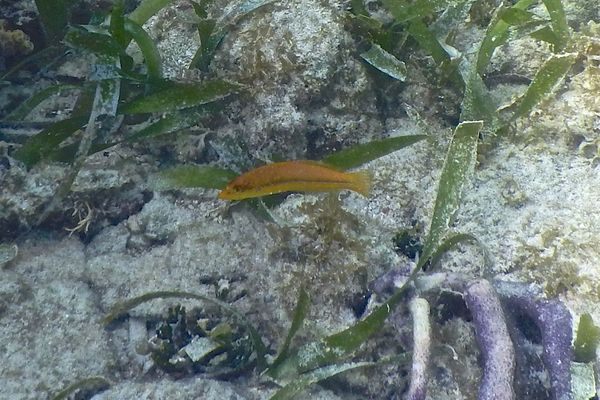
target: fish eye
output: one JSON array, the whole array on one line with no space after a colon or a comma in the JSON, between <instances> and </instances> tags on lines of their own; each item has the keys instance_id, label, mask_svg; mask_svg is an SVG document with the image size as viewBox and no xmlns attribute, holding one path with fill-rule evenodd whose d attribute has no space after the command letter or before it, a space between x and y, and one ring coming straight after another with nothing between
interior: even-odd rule
<instances>
[{"instance_id":1,"label":"fish eye","mask_svg":"<svg viewBox=\"0 0 600 400\"><path fill-rule=\"evenodd\" d=\"M248 185L238 184L234 184L236 185L232 185L231 190L234 192L239 193L237 192L242 192L246 190L248 190Z\"/></svg>"}]
</instances>

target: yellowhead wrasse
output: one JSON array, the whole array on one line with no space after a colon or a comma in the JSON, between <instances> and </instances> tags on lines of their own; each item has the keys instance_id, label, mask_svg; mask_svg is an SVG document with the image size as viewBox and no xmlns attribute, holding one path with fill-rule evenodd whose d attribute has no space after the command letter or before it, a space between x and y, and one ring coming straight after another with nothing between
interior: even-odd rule
<instances>
[{"instance_id":1,"label":"yellowhead wrasse","mask_svg":"<svg viewBox=\"0 0 600 400\"><path fill-rule=\"evenodd\" d=\"M220 192L218 198L226 200L240 200L289 191L300 192L336 191L346 189L354 191L367 197L370 187L370 176L366 171L352 172L342 172L324 164L313 161L295 160L268 164L249 171L235 178Z\"/></svg>"}]
</instances>

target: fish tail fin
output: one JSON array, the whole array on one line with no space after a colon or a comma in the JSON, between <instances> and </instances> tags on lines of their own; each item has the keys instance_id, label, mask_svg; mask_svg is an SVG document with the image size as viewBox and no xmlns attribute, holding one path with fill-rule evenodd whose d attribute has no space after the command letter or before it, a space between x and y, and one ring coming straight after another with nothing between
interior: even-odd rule
<instances>
[{"instance_id":1,"label":"fish tail fin","mask_svg":"<svg viewBox=\"0 0 600 400\"><path fill-rule=\"evenodd\" d=\"M363 196L368 197L370 192L371 187L371 183L372 177L369 171L365 170L360 171L351 173L353 182L352 190L357 192Z\"/></svg>"}]
</instances>

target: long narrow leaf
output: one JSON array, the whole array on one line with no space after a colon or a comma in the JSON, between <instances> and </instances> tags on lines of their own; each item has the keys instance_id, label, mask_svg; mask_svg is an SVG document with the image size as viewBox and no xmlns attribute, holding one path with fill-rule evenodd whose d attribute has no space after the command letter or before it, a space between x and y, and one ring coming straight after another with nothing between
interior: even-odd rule
<instances>
[{"instance_id":1,"label":"long narrow leaf","mask_svg":"<svg viewBox=\"0 0 600 400\"><path fill-rule=\"evenodd\" d=\"M480 249L484 259L484 263L482 267L482 271L491 271L492 264L492 260L488 250L482 242L474 236L470 234L460 233L454 233L446 236L443 241L436 250L430 257L430 263L434 268L444 254L456 246L461 243L470 242L476 245Z\"/></svg>"},{"instance_id":2,"label":"long narrow leaf","mask_svg":"<svg viewBox=\"0 0 600 400\"><path fill-rule=\"evenodd\" d=\"M197 51L190 64L190 68L197 68L203 71L207 71L216 51L230 29L243 18L249 15L253 12L269 4L276 2L278 0L243 0L235 5L229 13L222 18L217 22L201 16L205 14L204 10L197 14L203 19L199 24L198 30L201 41L201 46Z\"/></svg>"},{"instance_id":3,"label":"long narrow leaf","mask_svg":"<svg viewBox=\"0 0 600 400\"><path fill-rule=\"evenodd\" d=\"M554 51L557 52L562 51L566 46L570 37L570 32L564 8L561 0L542 0L550 16L552 28L557 37L557 43L554 47Z\"/></svg>"},{"instance_id":4,"label":"long narrow leaf","mask_svg":"<svg viewBox=\"0 0 600 400\"><path fill-rule=\"evenodd\" d=\"M479 120L484 121L484 128L486 132L496 132L500 127L497 110L497 105L493 102L493 98L490 94L481 77L475 70L473 65L468 65L470 64L464 59L459 69L463 79L465 87L461 107L460 121Z\"/></svg>"},{"instance_id":5,"label":"long narrow leaf","mask_svg":"<svg viewBox=\"0 0 600 400\"><path fill-rule=\"evenodd\" d=\"M372 336L380 330L388 316L403 299L409 282L408 281L400 288L383 304L377 307L364 319L342 331L319 340L308 343L297 349L278 366L269 370L269 375L275 379L284 381L326 365L337 363L353 355L356 350Z\"/></svg>"},{"instance_id":6,"label":"long narrow leaf","mask_svg":"<svg viewBox=\"0 0 600 400\"><path fill-rule=\"evenodd\" d=\"M76 142L60 147L47 156L47 159L50 160L70 164L74 162L80 147L80 141L76 141ZM90 155L103 151L118 144L117 142L109 142L107 143L93 143L88 153Z\"/></svg>"},{"instance_id":7,"label":"long narrow leaf","mask_svg":"<svg viewBox=\"0 0 600 400\"><path fill-rule=\"evenodd\" d=\"M162 79L162 63L161 58L155 43L145 30L140 25L128 18L126 18L124 24L124 29L138 45L146 63L148 78L151 80L158 80Z\"/></svg>"},{"instance_id":8,"label":"long narrow leaf","mask_svg":"<svg viewBox=\"0 0 600 400\"><path fill-rule=\"evenodd\" d=\"M94 105L97 117L106 115L111 116L115 116L117 113L118 104L120 96L120 79L103 79L98 82L98 86L97 97Z\"/></svg>"},{"instance_id":9,"label":"long narrow leaf","mask_svg":"<svg viewBox=\"0 0 600 400\"><path fill-rule=\"evenodd\" d=\"M234 172L216 167L204 165L197 166L187 165L181 165L158 173L151 176L149 180L150 187L156 190L163 190L187 188L198 188L223 189L230 180L237 176Z\"/></svg>"},{"instance_id":10,"label":"long narrow leaf","mask_svg":"<svg viewBox=\"0 0 600 400\"><path fill-rule=\"evenodd\" d=\"M592 317L589 313L585 313L580 316L576 337L573 344L574 356L574 360L579 363L594 363L597 359L597 349L600 342L600 327L595 325Z\"/></svg>"},{"instance_id":11,"label":"long narrow leaf","mask_svg":"<svg viewBox=\"0 0 600 400\"><path fill-rule=\"evenodd\" d=\"M128 17L134 22L142 26L148 19L154 15L164 7L169 4L173 0L143 0L139 5L134 11L130 13Z\"/></svg>"},{"instance_id":12,"label":"long narrow leaf","mask_svg":"<svg viewBox=\"0 0 600 400\"><path fill-rule=\"evenodd\" d=\"M41 90L30 97L26 100L13 111L5 117L4 121L19 121L25 119L32 110L41 103L53 95L60 94L64 91L81 90L81 86L69 84L56 84L58 85L53 85Z\"/></svg>"},{"instance_id":13,"label":"long narrow leaf","mask_svg":"<svg viewBox=\"0 0 600 400\"><path fill-rule=\"evenodd\" d=\"M434 12L433 2L425 0L417 0L413 2L402 0L383 0L384 7L390 12L397 22L401 23L412 20L426 17Z\"/></svg>"},{"instance_id":14,"label":"long narrow leaf","mask_svg":"<svg viewBox=\"0 0 600 400\"><path fill-rule=\"evenodd\" d=\"M356 145L327 156L321 160L325 163L341 169L347 169L354 168L371 161L418 142L426 138L426 135L407 135L372 141L364 144Z\"/></svg>"},{"instance_id":15,"label":"long narrow leaf","mask_svg":"<svg viewBox=\"0 0 600 400\"><path fill-rule=\"evenodd\" d=\"M125 142L134 142L170 133L189 127L195 122L190 121L190 124L187 123L188 121L183 121L179 113L172 113L164 116L160 119L144 128L126 137Z\"/></svg>"},{"instance_id":16,"label":"long narrow leaf","mask_svg":"<svg viewBox=\"0 0 600 400\"><path fill-rule=\"evenodd\" d=\"M207 14L206 6L208 2L204 1L199 2L201 3L191 1L194 11L199 18L203 19L208 17L208 12Z\"/></svg>"},{"instance_id":17,"label":"long narrow leaf","mask_svg":"<svg viewBox=\"0 0 600 400\"><path fill-rule=\"evenodd\" d=\"M95 124L95 120L100 116L108 116L114 118L103 118L100 124L105 126L114 122L120 93L120 88L119 81L114 79L107 79L99 81L92 102L94 109L94 121L88 120L88 124L93 123ZM85 154L85 156L107 149L117 144L116 142L100 143L95 143L95 138L89 139L89 149L83 149L81 140L74 142L64 146L56 147L46 158L51 160L68 163L73 163L76 159L78 154Z\"/></svg>"},{"instance_id":18,"label":"long narrow leaf","mask_svg":"<svg viewBox=\"0 0 600 400\"><path fill-rule=\"evenodd\" d=\"M216 20L204 18L199 23L197 28L201 44L201 50L204 52L214 51L218 45L211 42L211 37L216 27ZM223 34L217 43L225 36Z\"/></svg>"},{"instance_id":19,"label":"long narrow leaf","mask_svg":"<svg viewBox=\"0 0 600 400\"><path fill-rule=\"evenodd\" d=\"M425 23L420 19L416 19L411 22L409 26L408 31L413 38L418 42L420 46L428 52L435 61L438 66L450 60L450 56L439 42L437 37L431 32Z\"/></svg>"},{"instance_id":20,"label":"long narrow leaf","mask_svg":"<svg viewBox=\"0 0 600 400\"><path fill-rule=\"evenodd\" d=\"M126 48L131 38L125 30L125 26L124 5L123 0L117 0L114 4L111 12L110 21L110 32L112 37L124 48Z\"/></svg>"},{"instance_id":21,"label":"long narrow leaf","mask_svg":"<svg viewBox=\"0 0 600 400\"><path fill-rule=\"evenodd\" d=\"M502 10L499 15L502 20L512 26L516 26L530 23L536 19L536 17L534 13L526 11L521 8L513 6Z\"/></svg>"},{"instance_id":22,"label":"long narrow leaf","mask_svg":"<svg viewBox=\"0 0 600 400\"><path fill-rule=\"evenodd\" d=\"M216 108L211 104L180 111L176 111L171 114L165 115L157 121L138 131L126 137L125 142L135 142L179 131L198 124L199 121L208 114L216 111Z\"/></svg>"},{"instance_id":23,"label":"long narrow leaf","mask_svg":"<svg viewBox=\"0 0 600 400\"><path fill-rule=\"evenodd\" d=\"M464 23L469 17L470 11L473 5L478 0L462 0L458 1L448 1L448 3L445 7L441 15L437 18L433 24L429 25L430 29L434 33L436 37L446 38L452 34L456 27L464 25Z\"/></svg>"},{"instance_id":24,"label":"long narrow leaf","mask_svg":"<svg viewBox=\"0 0 600 400\"><path fill-rule=\"evenodd\" d=\"M194 56L190 64L190 68L197 68L203 71L208 71L208 68L219 46L227 33L227 29L223 27L215 29L215 21L206 19L200 22L198 29L201 42L201 45Z\"/></svg>"},{"instance_id":25,"label":"long narrow leaf","mask_svg":"<svg viewBox=\"0 0 600 400\"><path fill-rule=\"evenodd\" d=\"M302 286L295 310L292 323L285 340L277 357L268 370L275 370L285 359L288 355L290 345L295 335L301 327L308 313L310 302L309 296Z\"/></svg>"},{"instance_id":26,"label":"long narrow leaf","mask_svg":"<svg viewBox=\"0 0 600 400\"><path fill-rule=\"evenodd\" d=\"M238 22L241 18L244 18L249 15L253 12L265 6L278 1L279 0L242 0L235 5L230 12L223 18L230 24L234 24Z\"/></svg>"},{"instance_id":27,"label":"long narrow leaf","mask_svg":"<svg viewBox=\"0 0 600 400\"><path fill-rule=\"evenodd\" d=\"M76 4L77 0L35 0L36 6L46 34L49 40L56 43L62 38L71 17L71 9Z\"/></svg>"},{"instance_id":28,"label":"long narrow leaf","mask_svg":"<svg viewBox=\"0 0 600 400\"><path fill-rule=\"evenodd\" d=\"M299 394L303 392L309 387L321 381L347 371L359 368L368 367L378 365L378 362L350 362L341 364L323 367L311 372L301 375L276 392L269 400L290 400Z\"/></svg>"},{"instance_id":29,"label":"long narrow leaf","mask_svg":"<svg viewBox=\"0 0 600 400\"><path fill-rule=\"evenodd\" d=\"M353 14L357 16L362 15L367 15L369 14L362 0L350 0L350 9L352 13Z\"/></svg>"},{"instance_id":30,"label":"long narrow leaf","mask_svg":"<svg viewBox=\"0 0 600 400\"><path fill-rule=\"evenodd\" d=\"M96 93L96 85L84 85L82 91L78 97L73 107L71 115L73 117L89 117L93 104Z\"/></svg>"},{"instance_id":31,"label":"long narrow leaf","mask_svg":"<svg viewBox=\"0 0 600 400\"><path fill-rule=\"evenodd\" d=\"M437 251L446 236L455 214L460 206L462 191L469 179L470 173L476 162L478 135L484 124L480 121L466 121L458 125L454 132L453 138L447 153L441 175L429 233L425 242L423 252L417 264L417 269L421 268Z\"/></svg>"},{"instance_id":32,"label":"long narrow leaf","mask_svg":"<svg viewBox=\"0 0 600 400\"><path fill-rule=\"evenodd\" d=\"M111 36L107 34L89 31L81 27L71 27L65 36L64 40L69 46L94 53L94 54L108 57L112 59L124 54L124 50L118 42Z\"/></svg>"},{"instance_id":33,"label":"long narrow leaf","mask_svg":"<svg viewBox=\"0 0 600 400\"><path fill-rule=\"evenodd\" d=\"M550 26L544 26L537 29L532 30L530 34L531 37L537 40L545 41L555 47L560 46L560 40L554 31Z\"/></svg>"},{"instance_id":34,"label":"long narrow leaf","mask_svg":"<svg viewBox=\"0 0 600 400\"><path fill-rule=\"evenodd\" d=\"M503 12L508 9L501 5L495 12L491 22L489 24L484 37L480 45L478 53L476 65L478 74L482 75L487 67L491 59L495 49L499 46L503 45L507 40L509 36L508 31L511 25L508 21L502 18ZM519 0L515 5L510 8L523 11L527 9L536 0Z\"/></svg>"},{"instance_id":35,"label":"long narrow leaf","mask_svg":"<svg viewBox=\"0 0 600 400\"><path fill-rule=\"evenodd\" d=\"M395 79L402 81L406 79L407 70L405 64L394 56L386 51L377 44L373 44L368 51L360 54L361 58L380 71Z\"/></svg>"},{"instance_id":36,"label":"long narrow leaf","mask_svg":"<svg viewBox=\"0 0 600 400\"><path fill-rule=\"evenodd\" d=\"M194 83L173 83L162 89L148 95L133 100L122 107L121 112L127 114L161 112L167 112L184 109L220 100L241 89L242 85L222 80L212 80L200 84Z\"/></svg>"},{"instance_id":37,"label":"long narrow leaf","mask_svg":"<svg viewBox=\"0 0 600 400\"><path fill-rule=\"evenodd\" d=\"M80 129L87 123L88 118L86 116L82 117L76 117L57 122L50 126L31 138L20 148L15 152L14 157L24 163L27 167L31 167L43 159L47 157L55 151L61 143Z\"/></svg>"},{"instance_id":38,"label":"long narrow leaf","mask_svg":"<svg viewBox=\"0 0 600 400\"><path fill-rule=\"evenodd\" d=\"M52 400L64 400L76 392L80 390L85 390L99 392L103 391L109 388L111 384L106 378L100 376L96 377L92 377L83 379L70 385L61 391L52 398Z\"/></svg>"},{"instance_id":39,"label":"long narrow leaf","mask_svg":"<svg viewBox=\"0 0 600 400\"><path fill-rule=\"evenodd\" d=\"M62 45L53 45L29 55L1 75L0 76L0 83L11 78L18 72L24 69L28 65L33 64L39 67L43 66L47 68L65 55L65 47Z\"/></svg>"},{"instance_id":40,"label":"long narrow leaf","mask_svg":"<svg viewBox=\"0 0 600 400\"><path fill-rule=\"evenodd\" d=\"M535 106L544 98L555 90L564 78L579 55L572 53L567 53L565 54L558 54L554 55L548 60L544 64L537 72L532 82L527 89L525 93L514 105L516 109L511 119L513 121L520 117L528 115Z\"/></svg>"}]
</instances>

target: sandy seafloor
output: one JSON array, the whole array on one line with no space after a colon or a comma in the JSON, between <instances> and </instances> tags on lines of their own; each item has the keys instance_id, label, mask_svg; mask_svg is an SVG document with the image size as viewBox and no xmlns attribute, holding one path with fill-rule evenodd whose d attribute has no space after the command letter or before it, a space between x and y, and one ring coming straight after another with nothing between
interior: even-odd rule
<instances>
[{"instance_id":1,"label":"sandy seafloor","mask_svg":"<svg viewBox=\"0 0 600 400\"><path fill-rule=\"evenodd\" d=\"M247 84L253 95L232 101L222 119L196 133L132 146L120 145L106 153L89 157L57 215L42 227L5 233L22 223L31 223L53 196L70 167L46 162L27 171L15 160L0 165L0 223L5 245L18 247L18 254L0 269L0 399L49 399L68 384L99 375L112 382L108 389L77 398L106 399L268 399L278 386L251 370L231 379L215 379L202 373L174 376L158 369L146 352L148 340L156 334L156 320L178 301L157 300L131 310L129 317L107 330L101 319L116 302L157 290L187 291L213 297L218 293L256 326L270 350L275 351L285 338L300 286L306 284L312 304L296 344L340 331L357 321L356 299L369 292L367 312L385 299L386 293L373 293L372 283L386 272L414 267L414 261L394 250L392 239L399 230L415 229L423 236L430 225L437 185L460 99L450 88L439 88L426 72L427 57L417 54L410 59L406 83L385 80L357 57L356 43L344 26L345 5L336 1L296 0L275 4L240 23L225 39L211 67L211 74ZM463 245L443 256L439 270L458 274L468 281L480 278L516 282L539 288L543 298L560 300L569 310L575 323L584 312L600 324L600 66L600 12L594 1L574 0L565 4L579 57L576 65L554 92L526 118L519 119L506 136L482 138L478 159L452 230L474 235L486 248L493 265L483 272L481 252L474 246ZM224 166L237 155L226 144L237 143L254 160L295 159L327 153L333 148L390 136L426 133L430 139L368 163L374 182L369 198L351 192L289 195L271 210L275 222L268 221L249 206L218 201L216 190L195 189L154 191L150 175L166 164L203 163L212 137L218 166ZM427 399L477 399L483 362L471 319L456 302L461 296L444 287L429 296L434 328ZM311 388L300 399L403 399L407 392L409 366L387 365L352 372ZM175 1L145 24L162 55L166 76L193 79L185 70L199 43L188 2ZM525 37L498 48L487 73L530 78L551 53L548 46ZM411 349L411 327L405 304L378 335L359 351L355 360L369 360ZM594 394L593 363L583 364L572 377L573 399L590 399ZM460 51L470 53L484 29L467 21L455 40ZM500 80L489 85L493 95L506 101L523 91L526 86ZM541 371L529 400L553 398L545 371ZM82 62L71 59L59 68L61 76L86 76ZM92 211L88 231L66 232L88 215L87 204ZM14 9L33 10L33 2L23 1L11 5ZM3 88L0 100L3 108L15 88ZM9 144L1 141L3 159L10 160ZM217 0L213 13L227 4ZM183 301L189 309L202 304ZM33 114L47 115L43 106ZM533 10L543 16L541 5Z\"/></svg>"}]
</instances>

